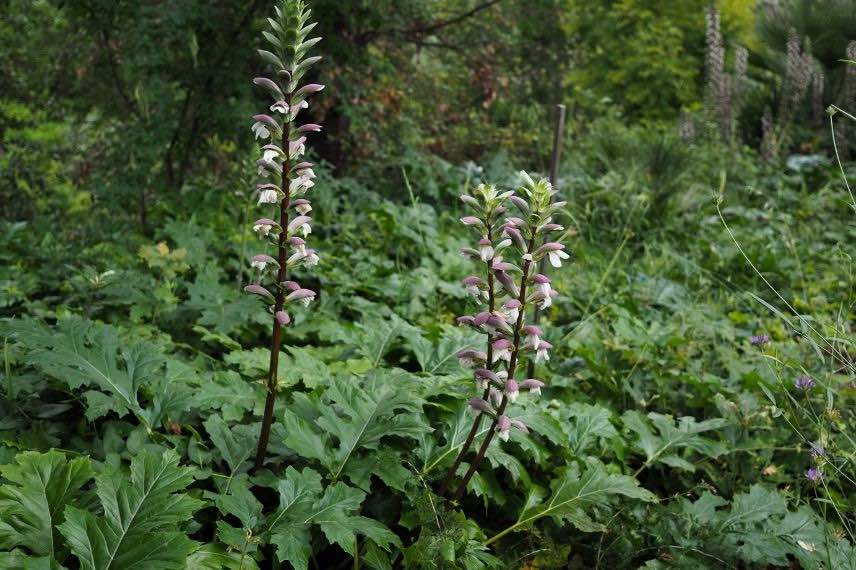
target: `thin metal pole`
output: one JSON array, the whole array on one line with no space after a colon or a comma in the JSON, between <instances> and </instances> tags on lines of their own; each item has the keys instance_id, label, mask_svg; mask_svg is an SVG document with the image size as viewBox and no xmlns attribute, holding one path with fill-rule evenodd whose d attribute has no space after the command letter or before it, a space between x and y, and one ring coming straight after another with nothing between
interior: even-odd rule
<instances>
[{"instance_id":1,"label":"thin metal pole","mask_svg":"<svg viewBox=\"0 0 856 570\"><path fill-rule=\"evenodd\" d=\"M551 161L550 174L550 183L557 192L559 189L559 173L561 154L564 138L564 134L566 115L566 105L559 104L555 106L553 148ZM532 322L536 326L540 320L540 311L537 303L533 310ZM527 378L533 378L535 365L534 359L530 359L527 368ZM546 261L546 257L540 260L537 271L541 274L545 274L547 270Z\"/></svg>"}]
</instances>

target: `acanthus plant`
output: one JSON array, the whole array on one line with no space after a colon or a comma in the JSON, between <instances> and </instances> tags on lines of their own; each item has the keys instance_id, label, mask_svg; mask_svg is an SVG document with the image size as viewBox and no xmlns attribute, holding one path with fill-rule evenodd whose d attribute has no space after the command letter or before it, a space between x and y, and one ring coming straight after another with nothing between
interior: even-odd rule
<instances>
[{"instance_id":1,"label":"acanthus plant","mask_svg":"<svg viewBox=\"0 0 856 570\"><path fill-rule=\"evenodd\" d=\"M479 240L476 248L464 248L461 253L480 265L480 274L466 277L462 283L483 309L476 314L459 317L458 322L486 335L485 349L470 348L457 353L461 363L472 368L479 395L469 400L469 405L476 415L470 432L439 490L440 495L445 494L474 441L485 415L493 421L478 451L453 496L458 499L477 470L495 436L507 441L511 428L527 433L528 427L507 415L507 407L516 401L521 391L538 396L545 383L537 378L516 379L523 357L532 359L536 362L548 360L551 347L540 328L525 323L527 310L537 305L543 310L549 307L558 293L553 289L549 278L537 271L538 262L545 258L556 268L568 257L563 244L550 240L549 235L565 229L554 221L554 215L564 207L564 202L553 202L554 190L546 178L536 181L522 171L523 186L516 192L498 192L494 186L481 185L472 193L460 197L473 212L461 219L462 223L478 232ZM520 216L509 215L509 204L513 204Z\"/></svg>"},{"instance_id":2,"label":"acanthus plant","mask_svg":"<svg viewBox=\"0 0 856 570\"><path fill-rule=\"evenodd\" d=\"M273 51L259 50L259 54L274 70L273 77L256 77L253 82L267 91L273 100L268 112L255 115L251 131L262 144L262 157L257 161L260 181L257 187L258 206L275 210L271 217L263 217L253 222L253 230L267 246L275 247L275 257L261 252L252 258L251 266L257 278L244 289L248 293L258 295L266 302L273 317L269 370L266 384L267 394L255 465L257 469L263 464L270 435L278 382L277 373L283 328L292 321L287 306L300 302L307 305L316 298L316 293L289 279L289 271L300 267L311 268L319 263L319 255L307 245L306 240L311 232L311 203L305 197L314 185L315 174L311 163L302 160L308 133L319 132L322 127L311 123L299 125L297 119L301 111L308 108L307 98L323 89L323 85L311 83L301 86L301 81L309 68L320 60L320 56L306 57L308 52L321 38L306 39L316 23L308 23L311 11L307 9L303 0L282 0L275 8L276 18L268 18L270 30L262 32Z\"/></svg>"}]
</instances>

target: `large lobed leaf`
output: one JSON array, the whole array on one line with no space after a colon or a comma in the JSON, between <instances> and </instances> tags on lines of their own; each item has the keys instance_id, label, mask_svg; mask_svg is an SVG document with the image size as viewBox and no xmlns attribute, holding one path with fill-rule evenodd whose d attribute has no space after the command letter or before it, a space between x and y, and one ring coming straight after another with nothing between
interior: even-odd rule
<instances>
[{"instance_id":1,"label":"large lobed leaf","mask_svg":"<svg viewBox=\"0 0 856 570\"><path fill-rule=\"evenodd\" d=\"M99 515L68 505L65 510L65 521L58 527L83 568L89 570L124 569L132 566L135 570L163 570L183 568L188 555L194 551L197 544L189 539L181 529L203 503L182 493L193 480L192 470L178 466L179 458L175 452L169 451L160 456L145 451L132 460L129 480L119 469L108 466L104 472L96 477L96 491L103 513Z\"/></svg>"},{"instance_id":2,"label":"large lobed leaf","mask_svg":"<svg viewBox=\"0 0 856 570\"><path fill-rule=\"evenodd\" d=\"M320 400L300 399L299 406L304 412L303 418L291 409L285 414L286 444L300 455L318 461L326 467L334 481L346 476L363 487L368 483L368 473L373 473L393 485L402 478L401 460L393 450L385 450L381 461L365 459L360 452L378 449L383 438L394 436L415 439L430 429L421 417L422 400L414 395L412 387L380 374L374 374L362 379L351 377L338 377L331 379L330 384Z\"/></svg>"},{"instance_id":3,"label":"large lobed leaf","mask_svg":"<svg viewBox=\"0 0 856 570\"><path fill-rule=\"evenodd\" d=\"M301 472L289 466L279 484L280 506L268 519L269 541L276 546L278 557L289 562L298 570L307 569L311 549L311 527L318 526L330 542L338 545L353 557L356 553L356 535L362 535L387 552L392 545L401 546L399 538L383 525L375 520L356 514L365 498L365 493L340 482L323 489L320 475L308 467Z\"/></svg>"},{"instance_id":4,"label":"large lobed leaf","mask_svg":"<svg viewBox=\"0 0 856 570\"><path fill-rule=\"evenodd\" d=\"M657 462L665 463L671 467L692 472L696 467L678 454L683 450L692 450L705 456L715 458L727 451L723 443L703 437L700 434L724 427L729 422L721 417L697 422L693 417L680 417L676 425L672 417L652 412L647 415L647 419L637 411L627 411L622 416L622 420L627 427L639 436L637 445L646 456L645 467ZM651 429L652 424L658 433Z\"/></svg>"},{"instance_id":5,"label":"large lobed leaf","mask_svg":"<svg viewBox=\"0 0 856 570\"><path fill-rule=\"evenodd\" d=\"M0 467L0 475L9 482L0 487L0 549L26 548L32 555L54 557L60 548L61 538L54 528L63 521L64 507L73 505L81 493L80 488L94 476L89 459L84 457L68 461L62 453L55 451L44 453L29 451L16 455L15 463Z\"/></svg>"},{"instance_id":6,"label":"large lobed leaf","mask_svg":"<svg viewBox=\"0 0 856 570\"><path fill-rule=\"evenodd\" d=\"M584 532L596 532L604 530L603 525L591 519L590 510L607 506L611 498L618 495L650 502L656 501L657 497L652 493L640 487L636 479L626 475L608 473L603 465L595 460L590 460L582 474L576 464L565 470L562 475L551 483L552 492L547 502L542 502L537 495L531 495L514 526L519 527L529 524L540 518L548 516L554 518L558 523L568 522Z\"/></svg>"},{"instance_id":7,"label":"large lobed leaf","mask_svg":"<svg viewBox=\"0 0 856 570\"><path fill-rule=\"evenodd\" d=\"M152 379L155 373L163 363L163 359L156 348L148 343L138 342L128 346L121 345L115 328L76 317L71 317L59 321L55 330L34 320L11 321L6 328L11 336L28 350L26 361L50 376L62 381L71 388L94 387L83 394L87 402L86 417L92 421L112 411L122 415L132 412L145 422L147 418L138 400L138 391L143 384Z\"/></svg>"}]
</instances>

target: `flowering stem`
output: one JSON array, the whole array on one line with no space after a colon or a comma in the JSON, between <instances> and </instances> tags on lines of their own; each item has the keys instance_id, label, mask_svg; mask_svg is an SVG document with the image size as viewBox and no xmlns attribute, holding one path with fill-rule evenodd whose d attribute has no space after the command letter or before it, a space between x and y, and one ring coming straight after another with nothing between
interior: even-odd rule
<instances>
[{"instance_id":1,"label":"flowering stem","mask_svg":"<svg viewBox=\"0 0 856 570\"><path fill-rule=\"evenodd\" d=\"M468 452L478 432L484 414L480 412L476 416L470 431L457 456L453 464L449 469L438 492L440 496L444 496L453 477L454 477L463 459ZM488 282L488 294L489 312L493 313L495 309L495 283L493 273L491 269L492 259L486 261ZM486 368L492 369L493 365L493 335L489 333L487 340L487 355ZM488 229L487 234L488 239L493 241L492 231L490 220L486 219L486 225ZM490 385L488 385L483 392L482 399L486 401L489 397L490 393Z\"/></svg>"},{"instance_id":2,"label":"flowering stem","mask_svg":"<svg viewBox=\"0 0 856 570\"><path fill-rule=\"evenodd\" d=\"M255 470L260 469L263 465L270 436L271 427L273 422L274 408L278 384L278 365L282 333L282 326L276 314L283 310L285 293L282 284L287 278L287 256L289 212L291 198L290 189L291 154L290 147L291 121L287 120L283 124L282 147L286 153L283 163L281 185L284 195L280 203L280 223L281 230L278 237L278 262L277 283L275 297L273 327L268 377L266 386L267 392L263 418L255 461ZM290 106L294 92L288 94L286 103Z\"/></svg>"},{"instance_id":3,"label":"flowering stem","mask_svg":"<svg viewBox=\"0 0 856 570\"><path fill-rule=\"evenodd\" d=\"M556 121L554 133L553 150L551 161L550 178L550 183L555 190L558 190L558 176L565 125L566 109L565 105L556 105ZM540 319L540 308L537 303L533 310L533 316L532 325L538 326ZM534 377L534 372L535 364L534 360L530 360L527 367L527 377ZM546 275L546 257L539 262L538 271L541 274Z\"/></svg>"},{"instance_id":4,"label":"flowering stem","mask_svg":"<svg viewBox=\"0 0 856 570\"><path fill-rule=\"evenodd\" d=\"M527 260L524 265L520 284L518 300L521 304L514 327L513 348L508 366L508 378L512 379L515 375L520 349L521 332L525 314L525 304L527 292L527 283L532 264L532 260ZM508 403L508 395L504 393L493 421L475 459L469 468L459 485L453 497L456 501L460 499L469 481L476 472L486 453L496 433L496 429L499 419L504 413ZM528 244L528 251L530 255L534 251L535 237L534 232Z\"/></svg>"}]
</instances>

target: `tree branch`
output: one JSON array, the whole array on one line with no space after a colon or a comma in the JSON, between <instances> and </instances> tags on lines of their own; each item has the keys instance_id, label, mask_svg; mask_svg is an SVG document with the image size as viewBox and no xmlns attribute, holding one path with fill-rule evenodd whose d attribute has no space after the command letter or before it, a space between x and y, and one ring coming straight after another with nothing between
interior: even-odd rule
<instances>
[{"instance_id":1,"label":"tree branch","mask_svg":"<svg viewBox=\"0 0 856 570\"><path fill-rule=\"evenodd\" d=\"M412 28L405 30L401 30L395 33L414 34L428 34L458 23L473 16L486 9L503 1L504 0L490 0L474 7L470 10L452 18L435 22L426 26Z\"/></svg>"}]
</instances>

